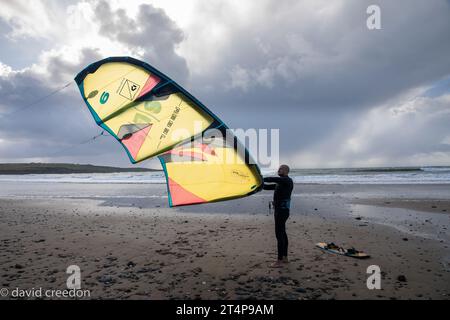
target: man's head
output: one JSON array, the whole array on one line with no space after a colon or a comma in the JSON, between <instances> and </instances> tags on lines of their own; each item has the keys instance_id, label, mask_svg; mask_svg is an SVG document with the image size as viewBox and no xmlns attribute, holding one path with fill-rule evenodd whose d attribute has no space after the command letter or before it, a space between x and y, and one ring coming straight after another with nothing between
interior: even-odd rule
<instances>
[{"instance_id":1,"label":"man's head","mask_svg":"<svg viewBox=\"0 0 450 320\"><path fill-rule=\"evenodd\" d=\"M281 176L288 176L288 174L290 170L289 166L283 164L283 165L280 166L278 170L278 175Z\"/></svg>"}]
</instances>

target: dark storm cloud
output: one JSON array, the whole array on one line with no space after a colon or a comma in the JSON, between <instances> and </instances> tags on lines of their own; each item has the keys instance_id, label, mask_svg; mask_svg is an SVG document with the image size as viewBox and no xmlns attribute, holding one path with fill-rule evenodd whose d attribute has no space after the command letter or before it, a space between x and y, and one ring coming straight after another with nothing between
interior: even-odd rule
<instances>
[{"instance_id":1,"label":"dark storm cloud","mask_svg":"<svg viewBox=\"0 0 450 320\"><path fill-rule=\"evenodd\" d=\"M33 104L56 89L61 88L74 73L74 70L80 70L94 59L101 58L96 51L91 49L83 49L81 59L76 63L69 63L58 57L49 57L46 62L48 66L46 71L48 75L43 75L31 69L19 72L14 72L6 76L0 77L0 90L2 111L0 115L0 130L3 143L0 144L0 153L3 161L9 158L14 159L36 157L44 158L50 155L54 157L62 156L56 151L61 150L65 153L69 152L67 148L98 132L87 120L87 111L82 108L82 101L77 93L77 89L75 84L52 96L39 103Z\"/></svg>"},{"instance_id":2,"label":"dark storm cloud","mask_svg":"<svg viewBox=\"0 0 450 320\"><path fill-rule=\"evenodd\" d=\"M450 7L447 1L378 1L381 8L382 30L368 30L366 26L366 8L374 1L352 1L338 2L333 14L321 15L318 8L308 16L309 8L301 1L290 1L276 6L271 3L266 7L264 19L250 20L249 24L233 24L233 17L229 17L229 28L233 30L232 48L224 53L220 69L209 78L197 80L203 85L214 83L217 89L213 93L216 101L222 99L240 107L244 105L253 111L270 110L275 103L278 108L307 111L318 108L343 111L354 108L370 108L410 88L429 84L450 73L450 42L448 38L450 34ZM239 86L227 91L219 90L217 84L232 85L233 76L229 76L237 66L242 69L245 86Z\"/></svg>"},{"instance_id":3,"label":"dark storm cloud","mask_svg":"<svg viewBox=\"0 0 450 320\"><path fill-rule=\"evenodd\" d=\"M47 55L38 62L39 68L44 68L43 73L35 68L30 68L0 77L0 94L2 98L0 105L0 155L1 161L29 161L26 159L50 159L54 161L81 161L100 164L106 163L124 166L131 165L128 158L120 145L111 137L100 137L96 142L80 144L102 131L96 125L80 97L75 84L31 107L22 109L70 81L81 70L90 63L102 58L94 44L93 48L80 49L81 58L76 62L69 62L64 53ZM149 5L142 5L136 20L127 17L123 10L112 11L107 2L100 2L95 12L100 22L100 33L122 44L133 51L145 49L143 60L148 61L180 79L186 79L188 75L185 60L175 53L174 48L183 38L183 34L161 9L157 9Z\"/></svg>"},{"instance_id":4,"label":"dark storm cloud","mask_svg":"<svg viewBox=\"0 0 450 320\"><path fill-rule=\"evenodd\" d=\"M134 19L129 17L124 9L112 10L109 4L105 1L101 1L96 8L95 13L100 22L100 34L136 49L141 47L144 51L143 60L147 61L164 72L182 82L186 81L189 73L187 68L186 61L175 52L175 48L184 38L183 33L162 9L155 8L151 5L144 4L139 6L137 17Z\"/></svg>"}]
</instances>

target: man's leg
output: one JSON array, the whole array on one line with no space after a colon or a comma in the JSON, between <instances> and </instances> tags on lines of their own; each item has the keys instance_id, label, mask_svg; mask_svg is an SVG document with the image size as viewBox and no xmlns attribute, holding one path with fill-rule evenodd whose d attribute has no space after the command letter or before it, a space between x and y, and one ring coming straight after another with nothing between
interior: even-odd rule
<instances>
[{"instance_id":1,"label":"man's leg","mask_svg":"<svg viewBox=\"0 0 450 320\"><path fill-rule=\"evenodd\" d=\"M276 210L274 215L275 221L275 233L277 241L277 251L278 255L277 256L277 260L281 261L283 256L284 249L283 244L284 240L283 229L283 224L284 226L282 214L277 210Z\"/></svg>"},{"instance_id":2,"label":"man's leg","mask_svg":"<svg viewBox=\"0 0 450 320\"><path fill-rule=\"evenodd\" d=\"M275 211L274 215L275 225L275 233L277 241L277 246L278 256L277 261L271 264L270 267L276 268L283 267L282 255L283 251L282 242L283 242L282 229L282 218L279 214L278 210L276 208Z\"/></svg>"},{"instance_id":3,"label":"man's leg","mask_svg":"<svg viewBox=\"0 0 450 320\"><path fill-rule=\"evenodd\" d=\"M286 222L289 217L289 210L287 210L283 212L283 218L282 237L283 238L282 245L283 243L282 250L282 258L284 262L288 262L287 255L288 257L288 237L286 231Z\"/></svg>"}]
</instances>

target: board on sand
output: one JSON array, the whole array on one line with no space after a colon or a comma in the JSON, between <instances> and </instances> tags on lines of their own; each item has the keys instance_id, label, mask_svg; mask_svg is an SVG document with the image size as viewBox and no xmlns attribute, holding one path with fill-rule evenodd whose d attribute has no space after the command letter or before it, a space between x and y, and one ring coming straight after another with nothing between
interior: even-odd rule
<instances>
[{"instance_id":1,"label":"board on sand","mask_svg":"<svg viewBox=\"0 0 450 320\"><path fill-rule=\"evenodd\" d=\"M323 243L317 243L316 246L321 249L325 251L333 253L347 256L360 259L365 259L370 257L369 255L363 252L355 250L354 248L346 249L339 247L332 243L331 244Z\"/></svg>"}]
</instances>

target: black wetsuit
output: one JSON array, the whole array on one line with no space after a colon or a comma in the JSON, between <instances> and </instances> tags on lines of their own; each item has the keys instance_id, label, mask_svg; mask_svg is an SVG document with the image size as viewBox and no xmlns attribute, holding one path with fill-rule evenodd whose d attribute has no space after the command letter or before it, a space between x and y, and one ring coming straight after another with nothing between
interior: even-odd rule
<instances>
[{"instance_id":1,"label":"black wetsuit","mask_svg":"<svg viewBox=\"0 0 450 320\"><path fill-rule=\"evenodd\" d=\"M289 217L290 209L290 201L293 188L293 182L291 178L287 176L281 177L270 177L264 178L264 182L271 183L269 184L264 183L263 188L265 190L275 190L273 199L275 224L275 232L277 240L278 254L278 260L280 260L284 257L287 257L288 249L288 236L287 238L285 223Z\"/></svg>"}]
</instances>

